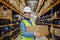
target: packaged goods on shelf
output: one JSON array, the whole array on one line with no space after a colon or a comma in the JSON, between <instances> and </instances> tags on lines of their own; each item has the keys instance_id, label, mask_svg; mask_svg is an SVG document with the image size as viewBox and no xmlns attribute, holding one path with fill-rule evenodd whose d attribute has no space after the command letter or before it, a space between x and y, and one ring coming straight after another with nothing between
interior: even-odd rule
<instances>
[{"instance_id":1,"label":"packaged goods on shelf","mask_svg":"<svg viewBox=\"0 0 60 40\"><path fill-rule=\"evenodd\" d=\"M16 0L17 3L20 4L19 0Z\"/></svg>"},{"instance_id":2,"label":"packaged goods on shelf","mask_svg":"<svg viewBox=\"0 0 60 40\"><path fill-rule=\"evenodd\" d=\"M17 20L12 20L12 24L17 24Z\"/></svg>"},{"instance_id":3,"label":"packaged goods on shelf","mask_svg":"<svg viewBox=\"0 0 60 40\"><path fill-rule=\"evenodd\" d=\"M9 0L10 5L11 4L13 0Z\"/></svg>"},{"instance_id":4,"label":"packaged goods on shelf","mask_svg":"<svg viewBox=\"0 0 60 40\"><path fill-rule=\"evenodd\" d=\"M7 34L12 31L12 28L10 26L7 26L0 28L0 36L3 36Z\"/></svg>"},{"instance_id":5,"label":"packaged goods on shelf","mask_svg":"<svg viewBox=\"0 0 60 40\"><path fill-rule=\"evenodd\" d=\"M8 20L4 19L6 20L0 19L0 27L2 25L6 25L12 23L10 22L12 21Z\"/></svg>"},{"instance_id":6,"label":"packaged goods on shelf","mask_svg":"<svg viewBox=\"0 0 60 40\"><path fill-rule=\"evenodd\" d=\"M9 0L4 0L5 2L9 2Z\"/></svg>"},{"instance_id":7,"label":"packaged goods on shelf","mask_svg":"<svg viewBox=\"0 0 60 40\"><path fill-rule=\"evenodd\" d=\"M46 1L44 6L46 10L47 6L47 1Z\"/></svg>"},{"instance_id":8,"label":"packaged goods on shelf","mask_svg":"<svg viewBox=\"0 0 60 40\"><path fill-rule=\"evenodd\" d=\"M3 10L3 18L10 19L11 19L11 10L7 8L4 7Z\"/></svg>"},{"instance_id":9,"label":"packaged goods on shelf","mask_svg":"<svg viewBox=\"0 0 60 40\"><path fill-rule=\"evenodd\" d=\"M12 13L10 9L7 9L7 16L6 17L11 19Z\"/></svg>"},{"instance_id":10,"label":"packaged goods on shelf","mask_svg":"<svg viewBox=\"0 0 60 40\"><path fill-rule=\"evenodd\" d=\"M19 6L17 2L15 1L17 0L12 0L12 3L11 4L16 8Z\"/></svg>"},{"instance_id":11,"label":"packaged goods on shelf","mask_svg":"<svg viewBox=\"0 0 60 40\"><path fill-rule=\"evenodd\" d=\"M56 11L54 15L54 17L60 17L60 11Z\"/></svg>"},{"instance_id":12,"label":"packaged goods on shelf","mask_svg":"<svg viewBox=\"0 0 60 40\"><path fill-rule=\"evenodd\" d=\"M54 35L58 36L59 38L60 36L60 29L55 28L54 27L55 31Z\"/></svg>"},{"instance_id":13,"label":"packaged goods on shelf","mask_svg":"<svg viewBox=\"0 0 60 40\"><path fill-rule=\"evenodd\" d=\"M5 35L5 33L4 28L0 28L0 37L4 35Z\"/></svg>"},{"instance_id":14,"label":"packaged goods on shelf","mask_svg":"<svg viewBox=\"0 0 60 40\"><path fill-rule=\"evenodd\" d=\"M47 0L48 3L50 3L50 5L55 2L52 1L54 0Z\"/></svg>"},{"instance_id":15,"label":"packaged goods on shelf","mask_svg":"<svg viewBox=\"0 0 60 40\"><path fill-rule=\"evenodd\" d=\"M0 18L3 18L3 6L0 6Z\"/></svg>"},{"instance_id":16,"label":"packaged goods on shelf","mask_svg":"<svg viewBox=\"0 0 60 40\"><path fill-rule=\"evenodd\" d=\"M12 28L9 26L4 27L5 29L5 34L6 34L12 31Z\"/></svg>"},{"instance_id":17,"label":"packaged goods on shelf","mask_svg":"<svg viewBox=\"0 0 60 40\"><path fill-rule=\"evenodd\" d=\"M60 25L60 20L54 20L53 23L54 24Z\"/></svg>"}]
</instances>

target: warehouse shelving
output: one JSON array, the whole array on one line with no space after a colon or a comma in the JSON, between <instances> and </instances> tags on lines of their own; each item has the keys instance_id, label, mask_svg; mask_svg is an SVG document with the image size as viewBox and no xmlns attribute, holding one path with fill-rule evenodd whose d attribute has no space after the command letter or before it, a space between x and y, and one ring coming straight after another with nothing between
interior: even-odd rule
<instances>
[{"instance_id":1,"label":"warehouse shelving","mask_svg":"<svg viewBox=\"0 0 60 40\"><path fill-rule=\"evenodd\" d=\"M53 24L45 23L41 20L43 25L48 25L60 27L60 25ZM38 21L38 23L39 23L39 22Z\"/></svg>"},{"instance_id":2,"label":"warehouse shelving","mask_svg":"<svg viewBox=\"0 0 60 40\"><path fill-rule=\"evenodd\" d=\"M36 22L37 23L37 25L47 25L49 28L52 27L52 32L54 28L56 27L56 29L59 29L60 30L60 24L55 24L55 23L53 23L55 19L55 21L60 20L60 16L58 17L58 16L56 16L58 13L55 14L56 11L60 11L60 0L55 0L55 2L48 6L50 6L44 9L43 7L45 6L43 5L42 8L40 10L39 14L38 14L38 19L37 19L38 21ZM53 35L55 35L54 33L51 33L53 38ZM50 11L53 10L53 12ZM51 31L51 29L49 31ZM37 11L38 12L39 10ZM40 5L42 5L40 4ZM44 1L45 2L45 1ZM52 14L52 15L51 14ZM60 14L59 14L60 15ZM50 23L51 22L51 23ZM57 36L57 35L56 36ZM58 37L59 37L59 36Z\"/></svg>"},{"instance_id":3,"label":"warehouse shelving","mask_svg":"<svg viewBox=\"0 0 60 40\"><path fill-rule=\"evenodd\" d=\"M17 12L17 13L22 13L22 12L16 9L14 9L16 8L6 2L2 0L0 0L1 4L2 3L11 9ZM21 15L22 15L23 14L21 14Z\"/></svg>"},{"instance_id":4,"label":"warehouse shelving","mask_svg":"<svg viewBox=\"0 0 60 40\"><path fill-rule=\"evenodd\" d=\"M20 33L19 23L17 23L18 21L16 23L12 22L13 20L18 20L19 17L16 19L13 18L12 16L17 15L17 14L21 16L23 16L23 12L22 12L23 10L19 10L22 8L19 9L15 7L14 5L13 5L8 2L9 0L0 0L0 2L1 4L0 4L0 7L2 7L2 10L0 10L1 13L1 15L0 15L0 20L6 21L5 20L9 20L11 22L10 24L2 24L2 25L0 25L0 28L2 28L3 29L4 28L4 31L3 32L4 34L0 37L0 40L4 39L4 38L9 36L9 37L13 37L10 39L9 40L15 39L19 34ZM24 5L25 3L24 4L22 0L15 0L17 3L19 7L22 5L22 6L26 6ZM3 8L5 8L10 11L9 12L11 12L11 13L9 13L5 10L5 12L7 12L5 17L4 17L4 13L3 12L4 10ZM7 31L5 30L5 27L8 27L12 29L7 30L10 31L5 33L4 31ZM14 32L18 32L14 34ZM2 17L1 15L3 15ZM9 15L9 17L7 17ZM13 0L10 0L13 1ZM20 4L22 4L20 5ZM2 31L0 30L2 32ZM22 3L21 3L22 2ZM19 20L20 21L20 20ZM2 23L2 22L1 22ZM15 28L16 28L16 29ZM1 34L0 34L1 35ZM8 38L7 39L8 39Z\"/></svg>"},{"instance_id":5,"label":"warehouse shelving","mask_svg":"<svg viewBox=\"0 0 60 40\"><path fill-rule=\"evenodd\" d=\"M20 34L19 32L18 34L13 37L14 38Z\"/></svg>"},{"instance_id":6,"label":"warehouse shelving","mask_svg":"<svg viewBox=\"0 0 60 40\"><path fill-rule=\"evenodd\" d=\"M9 25L4 25L0 26L0 28L6 26L10 26L17 25L19 24L7 24Z\"/></svg>"},{"instance_id":7,"label":"warehouse shelving","mask_svg":"<svg viewBox=\"0 0 60 40\"><path fill-rule=\"evenodd\" d=\"M3 19L6 20L4 19L9 20L13 20L10 18L0 18L1 19Z\"/></svg>"},{"instance_id":8,"label":"warehouse shelving","mask_svg":"<svg viewBox=\"0 0 60 40\"><path fill-rule=\"evenodd\" d=\"M45 24L53 26L56 26L60 28L60 25L51 24L45 23Z\"/></svg>"},{"instance_id":9,"label":"warehouse shelving","mask_svg":"<svg viewBox=\"0 0 60 40\"><path fill-rule=\"evenodd\" d=\"M60 0L56 0L58 1L52 5L51 5L47 8L43 10L42 9L42 13L39 13L38 17L42 16L43 15L48 11L54 7L58 4L60 3Z\"/></svg>"},{"instance_id":10,"label":"warehouse shelving","mask_svg":"<svg viewBox=\"0 0 60 40\"><path fill-rule=\"evenodd\" d=\"M60 19L60 17L56 18L58 17L52 17L51 20Z\"/></svg>"},{"instance_id":11,"label":"warehouse shelving","mask_svg":"<svg viewBox=\"0 0 60 40\"><path fill-rule=\"evenodd\" d=\"M53 17L51 18L44 19L42 20L38 20L40 21L49 20L53 20L60 19L60 17Z\"/></svg>"},{"instance_id":12,"label":"warehouse shelving","mask_svg":"<svg viewBox=\"0 0 60 40\"><path fill-rule=\"evenodd\" d=\"M6 36L11 34L17 30L20 29L19 27L18 29L16 29L8 33L9 34L4 35L1 37L0 38L2 38ZM18 34L19 34L19 33L18 32Z\"/></svg>"}]
</instances>

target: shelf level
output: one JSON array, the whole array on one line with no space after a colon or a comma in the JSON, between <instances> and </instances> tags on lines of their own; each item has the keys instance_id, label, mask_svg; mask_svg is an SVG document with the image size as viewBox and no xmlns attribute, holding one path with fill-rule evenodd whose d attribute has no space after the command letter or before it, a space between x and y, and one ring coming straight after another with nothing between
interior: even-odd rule
<instances>
[{"instance_id":1,"label":"shelf level","mask_svg":"<svg viewBox=\"0 0 60 40\"><path fill-rule=\"evenodd\" d=\"M38 14L38 18L39 17L43 15L48 11L54 7L58 4L60 3L60 1L58 1L52 5L50 5L47 9L43 10L43 12Z\"/></svg>"},{"instance_id":2,"label":"shelf level","mask_svg":"<svg viewBox=\"0 0 60 40\"><path fill-rule=\"evenodd\" d=\"M20 34L19 32L18 34L13 37L14 38Z\"/></svg>"},{"instance_id":3,"label":"shelf level","mask_svg":"<svg viewBox=\"0 0 60 40\"><path fill-rule=\"evenodd\" d=\"M60 17L54 17L50 18L39 20L40 21L49 20L53 20L60 19Z\"/></svg>"},{"instance_id":4,"label":"shelf level","mask_svg":"<svg viewBox=\"0 0 60 40\"><path fill-rule=\"evenodd\" d=\"M12 20L12 17L11 19L9 18L0 18L1 19L5 20L4 19L8 20Z\"/></svg>"},{"instance_id":5,"label":"shelf level","mask_svg":"<svg viewBox=\"0 0 60 40\"><path fill-rule=\"evenodd\" d=\"M12 34L14 32L19 29L21 29L19 28L17 29L16 29L6 34L1 37L0 36L1 39L8 35Z\"/></svg>"},{"instance_id":6,"label":"shelf level","mask_svg":"<svg viewBox=\"0 0 60 40\"><path fill-rule=\"evenodd\" d=\"M50 24L45 23L48 25L55 26L56 26L60 28L60 25Z\"/></svg>"},{"instance_id":7,"label":"shelf level","mask_svg":"<svg viewBox=\"0 0 60 40\"><path fill-rule=\"evenodd\" d=\"M13 7L14 6L10 5L4 1L2 0L0 0L1 4L2 3L11 9L15 11L21 15L23 15L21 13L23 12L21 12Z\"/></svg>"},{"instance_id":8,"label":"shelf level","mask_svg":"<svg viewBox=\"0 0 60 40\"><path fill-rule=\"evenodd\" d=\"M60 19L60 17L52 17L51 20L53 20Z\"/></svg>"},{"instance_id":9,"label":"shelf level","mask_svg":"<svg viewBox=\"0 0 60 40\"><path fill-rule=\"evenodd\" d=\"M19 24L7 24L9 25L4 25L0 26L0 28L6 26L10 26L17 25Z\"/></svg>"}]
</instances>

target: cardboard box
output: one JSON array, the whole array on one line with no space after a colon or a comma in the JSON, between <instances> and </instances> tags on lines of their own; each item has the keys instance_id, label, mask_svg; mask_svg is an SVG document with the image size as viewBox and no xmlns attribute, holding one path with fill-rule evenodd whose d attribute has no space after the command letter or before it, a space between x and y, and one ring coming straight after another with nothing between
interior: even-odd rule
<instances>
[{"instance_id":1,"label":"cardboard box","mask_svg":"<svg viewBox=\"0 0 60 40\"><path fill-rule=\"evenodd\" d=\"M26 27L26 31L28 32L32 32L36 31L39 32L41 37L49 34L48 30L48 26L44 25L35 25L37 26L30 27Z\"/></svg>"},{"instance_id":2,"label":"cardboard box","mask_svg":"<svg viewBox=\"0 0 60 40\"><path fill-rule=\"evenodd\" d=\"M11 3L15 8L19 6L16 5L18 5L16 1L14 0L12 0L12 3Z\"/></svg>"},{"instance_id":3,"label":"cardboard box","mask_svg":"<svg viewBox=\"0 0 60 40\"><path fill-rule=\"evenodd\" d=\"M4 11L3 9L3 18L6 19L11 19L12 18L12 14L10 9L8 9Z\"/></svg>"},{"instance_id":4,"label":"cardboard box","mask_svg":"<svg viewBox=\"0 0 60 40\"><path fill-rule=\"evenodd\" d=\"M3 18L3 6L0 6L0 18Z\"/></svg>"},{"instance_id":5,"label":"cardboard box","mask_svg":"<svg viewBox=\"0 0 60 40\"><path fill-rule=\"evenodd\" d=\"M52 27L51 26L50 31L51 33L59 37L60 37L60 29Z\"/></svg>"},{"instance_id":6,"label":"cardboard box","mask_svg":"<svg viewBox=\"0 0 60 40\"><path fill-rule=\"evenodd\" d=\"M16 0L17 3L20 4L19 0Z\"/></svg>"},{"instance_id":7,"label":"cardboard box","mask_svg":"<svg viewBox=\"0 0 60 40\"><path fill-rule=\"evenodd\" d=\"M6 18L9 19L13 18L12 17L12 13L10 9L7 9L7 14Z\"/></svg>"},{"instance_id":8,"label":"cardboard box","mask_svg":"<svg viewBox=\"0 0 60 40\"><path fill-rule=\"evenodd\" d=\"M54 27L55 31L54 35L58 36L59 38L60 36L60 29L55 28Z\"/></svg>"},{"instance_id":9,"label":"cardboard box","mask_svg":"<svg viewBox=\"0 0 60 40\"><path fill-rule=\"evenodd\" d=\"M20 6L19 0L12 0L11 4L18 10L19 10Z\"/></svg>"}]
</instances>

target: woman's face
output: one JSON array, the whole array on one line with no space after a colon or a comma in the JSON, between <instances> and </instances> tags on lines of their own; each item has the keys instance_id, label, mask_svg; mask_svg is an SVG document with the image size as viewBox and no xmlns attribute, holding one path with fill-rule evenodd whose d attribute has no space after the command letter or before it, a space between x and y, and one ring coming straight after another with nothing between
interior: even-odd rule
<instances>
[{"instance_id":1,"label":"woman's face","mask_svg":"<svg viewBox=\"0 0 60 40\"><path fill-rule=\"evenodd\" d=\"M25 18L30 18L30 14L32 13L29 12L25 12L24 15Z\"/></svg>"}]
</instances>

